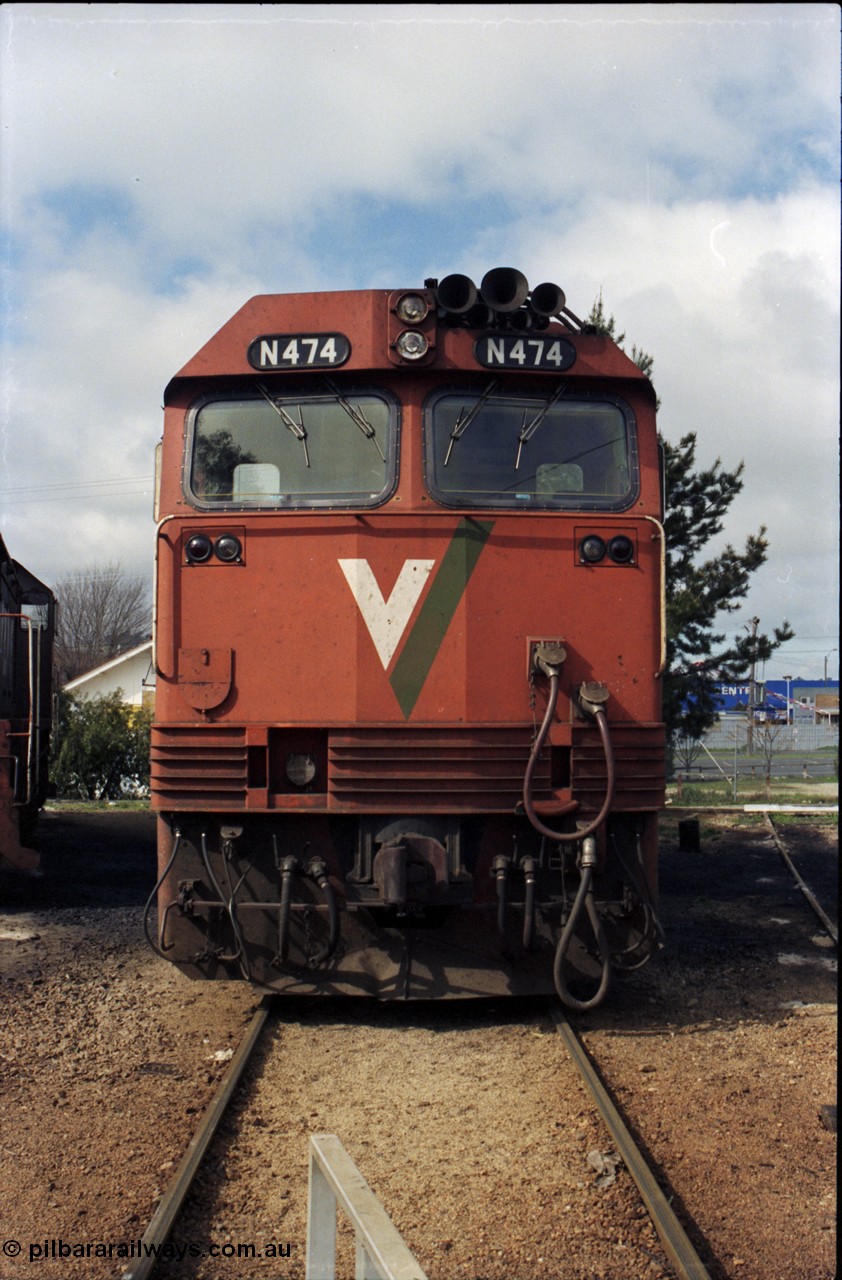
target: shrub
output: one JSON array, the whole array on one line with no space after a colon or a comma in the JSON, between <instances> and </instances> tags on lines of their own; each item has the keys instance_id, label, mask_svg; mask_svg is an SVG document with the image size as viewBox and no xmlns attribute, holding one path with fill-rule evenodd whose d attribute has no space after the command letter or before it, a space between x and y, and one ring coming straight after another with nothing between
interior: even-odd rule
<instances>
[{"instance_id":1,"label":"shrub","mask_svg":"<svg viewBox=\"0 0 842 1280\"><path fill-rule=\"evenodd\" d=\"M53 740L52 780L58 794L92 800L120 798L125 793L124 780L129 779L135 795L148 787L151 711L126 706L119 691L95 698L78 699L65 693L60 697L58 727Z\"/></svg>"}]
</instances>

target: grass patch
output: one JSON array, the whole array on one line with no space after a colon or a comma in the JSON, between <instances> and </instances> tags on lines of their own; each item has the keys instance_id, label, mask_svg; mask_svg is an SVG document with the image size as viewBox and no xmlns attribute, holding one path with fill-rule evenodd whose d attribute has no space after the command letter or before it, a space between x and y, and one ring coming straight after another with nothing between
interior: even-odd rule
<instances>
[{"instance_id":1,"label":"grass patch","mask_svg":"<svg viewBox=\"0 0 842 1280\"><path fill-rule=\"evenodd\" d=\"M118 810L123 811L142 812L150 810L150 801L146 799L129 799L92 801L69 798L52 798L44 806L44 812L59 813L76 812L80 813L110 811Z\"/></svg>"},{"instance_id":2,"label":"grass patch","mask_svg":"<svg viewBox=\"0 0 842 1280\"><path fill-rule=\"evenodd\" d=\"M667 785L667 800L680 807L741 806L747 804L785 804L808 805L835 804L838 800L838 785L834 777L808 779L772 779L768 791L764 779L738 778L736 800L734 796L733 782L724 778L701 782L684 782L680 789L676 782Z\"/></svg>"}]
</instances>

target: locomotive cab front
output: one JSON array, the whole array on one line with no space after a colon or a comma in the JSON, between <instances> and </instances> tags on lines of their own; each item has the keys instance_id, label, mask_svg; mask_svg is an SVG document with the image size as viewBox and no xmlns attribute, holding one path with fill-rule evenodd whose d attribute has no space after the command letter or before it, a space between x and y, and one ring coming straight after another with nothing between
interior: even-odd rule
<instances>
[{"instance_id":1,"label":"locomotive cab front","mask_svg":"<svg viewBox=\"0 0 842 1280\"><path fill-rule=\"evenodd\" d=\"M153 728L152 794L159 821L156 949L194 977L239 977L274 991L404 998L557 992L571 1008L589 1007L603 999L613 971L641 964L657 945L657 815L664 789L664 734L660 714L664 555L654 398L649 381L608 337L588 330L568 309L557 285L529 288L521 274L500 268L476 286L462 275L415 290L269 296L252 299L179 373L167 389L156 546L156 722Z\"/></svg>"}]
</instances>

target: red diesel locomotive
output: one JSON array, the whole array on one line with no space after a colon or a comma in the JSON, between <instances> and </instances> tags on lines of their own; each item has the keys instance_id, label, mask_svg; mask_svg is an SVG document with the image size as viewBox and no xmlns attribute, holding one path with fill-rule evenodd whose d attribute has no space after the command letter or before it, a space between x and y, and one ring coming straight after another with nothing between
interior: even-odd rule
<instances>
[{"instance_id":1,"label":"red diesel locomotive","mask_svg":"<svg viewBox=\"0 0 842 1280\"><path fill-rule=\"evenodd\" d=\"M659 691L664 661L664 542L654 393L648 380L614 342L576 319L556 285L529 286L520 272L500 267L476 285L460 274L413 289L253 297L186 365L167 387L158 470L156 581L157 708L152 743L152 795L159 822L156 949L193 977L244 978L259 987L287 993L419 998L556 992L572 1008L590 1008L604 998L613 968L636 968L657 946L657 812L664 799L664 740Z\"/></svg>"}]
</instances>

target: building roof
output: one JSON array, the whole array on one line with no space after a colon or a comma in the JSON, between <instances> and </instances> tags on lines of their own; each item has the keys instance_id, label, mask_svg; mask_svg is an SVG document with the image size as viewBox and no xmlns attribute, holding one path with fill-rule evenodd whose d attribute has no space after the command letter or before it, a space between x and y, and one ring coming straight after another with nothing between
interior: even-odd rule
<instances>
[{"instance_id":1,"label":"building roof","mask_svg":"<svg viewBox=\"0 0 842 1280\"><path fill-rule=\"evenodd\" d=\"M106 662L76 677L64 685L63 689L68 692L72 692L88 683L93 679L118 669L122 666L144 654L148 654L150 665L152 657L152 641L148 640L137 646L120 654Z\"/></svg>"}]
</instances>

